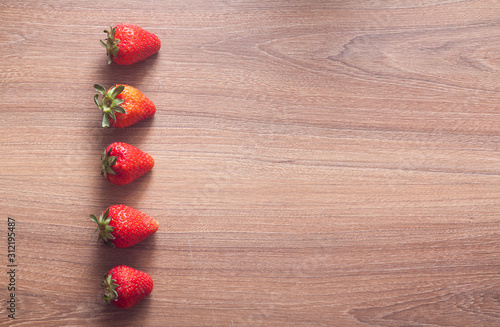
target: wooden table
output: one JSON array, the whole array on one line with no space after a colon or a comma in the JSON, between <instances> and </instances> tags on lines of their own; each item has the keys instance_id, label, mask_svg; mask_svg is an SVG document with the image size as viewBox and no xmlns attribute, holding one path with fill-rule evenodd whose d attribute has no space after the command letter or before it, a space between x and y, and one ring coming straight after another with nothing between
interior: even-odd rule
<instances>
[{"instance_id":1,"label":"wooden table","mask_svg":"<svg viewBox=\"0 0 500 327\"><path fill-rule=\"evenodd\" d=\"M148 1L62 1L6 0L0 2L0 208L2 256L0 325L5 326L500 326L500 243L499 233L500 153L500 3L493 1L406 0L380 1ZM97 242L90 216L114 204L126 204L155 217L161 224L155 236L129 249L111 249ZM152 118L126 129L100 128L100 113L93 101L93 84L125 83L137 87L156 103L158 113ZM159 54L132 66L107 65L100 39L105 39L104 28L122 22L132 22L158 35L163 42ZM152 295L127 311L101 304L100 280L106 271L121 263L149 273L155 281ZM100 152L113 141L129 142L152 155L157 163L151 172L125 187L113 185L100 176ZM9 217L16 237L8 240ZM15 242L15 252L9 251L8 242ZM14 306L16 319L7 318Z\"/></svg>"}]
</instances>

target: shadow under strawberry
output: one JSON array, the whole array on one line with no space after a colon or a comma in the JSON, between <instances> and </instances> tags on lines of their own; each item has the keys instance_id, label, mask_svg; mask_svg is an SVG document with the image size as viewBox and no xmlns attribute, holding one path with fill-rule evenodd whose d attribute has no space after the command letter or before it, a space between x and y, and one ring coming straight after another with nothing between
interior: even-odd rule
<instances>
[{"instance_id":1,"label":"shadow under strawberry","mask_svg":"<svg viewBox=\"0 0 500 327\"><path fill-rule=\"evenodd\" d=\"M149 143L147 141L148 136L152 133L155 118L154 116L138 123L132 126L124 128L117 128L113 127L105 128L100 127L100 119L98 110L96 108L96 120L95 122L99 127L101 129L100 146L103 149L108 145L114 142L118 141L127 143L135 146L141 148L143 144Z\"/></svg>"},{"instance_id":2,"label":"shadow under strawberry","mask_svg":"<svg viewBox=\"0 0 500 327\"><path fill-rule=\"evenodd\" d=\"M140 207L143 199L147 198L148 194L149 186L152 182L154 173L154 168L149 172L127 185L116 185L109 182L103 177L101 177L100 186L98 192L100 192L98 199L95 204L104 208L116 204L125 204L134 207ZM98 169L96 174L99 174Z\"/></svg>"},{"instance_id":3,"label":"shadow under strawberry","mask_svg":"<svg viewBox=\"0 0 500 327\"><path fill-rule=\"evenodd\" d=\"M96 69L95 73L96 83L110 85L117 83L122 83L131 85L136 87L142 84L143 80L147 78L151 78L151 74L155 71L155 67L160 60L161 53L157 53L142 61L131 65L119 65L115 63L108 64L106 61L106 55L104 52L103 57L96 57L95 60L96 61L95 65Z\"/></svg>"}]
</instances>

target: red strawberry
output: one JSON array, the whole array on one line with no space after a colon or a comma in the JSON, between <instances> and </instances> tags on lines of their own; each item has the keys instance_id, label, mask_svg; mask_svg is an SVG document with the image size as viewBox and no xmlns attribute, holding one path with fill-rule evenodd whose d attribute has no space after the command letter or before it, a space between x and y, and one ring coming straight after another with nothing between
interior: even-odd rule
<instances>
[{"instance_id":1,"label":"red strawberry","mask_svg":"<svg viewBox=\"0 0 500 327\"><path fill-rule=\"evenodd\" d=\"M101 157L101 174L111 182L118 185L128 184L146 173L154 167L154 160L150 155L131 145L121 142L114 142L105 149Z\"/></svg>"},{"instance_id":2,"label":"red strawberry","mask_svg":"<svg viewBox=\"0 0 500 327\"><path fill-rule=\"evenodd\" d=\"M111 303L120 308L130 308L136 304L152 292L153 288L153 279L146 273L124 265L120 265L112 268L104 277L104 280L100 283L104 290L103 301L107 304Z\"/></svg>"},{"instance_id":3,"label":"red strawberry","mask_svg":"<svg viewBox=\"0 0 500 327\"><path fill-rule=\"evenodd\" d=\"M94 96L94 101L103 114L102 127L107 127L112 126L120 128L130 126L142 120L152 117L156 113L156 108L153 102L140 91L134 87L122 84L115 85L106 91L106 90L102 85L96 84L94 86L95 90L102 95L102 105L98 100L99 93Z\"/></svg>"},{"instance_id":4,"label":"red strawberry","mask_svg":"<svg viewBox=\"0 0 500 327\"><path fill-rule=\"evenodd\" d=\"M158 230L159 224L155 219L135 209L125 205L114 205L106 209L98 218L91 213L90 217L98 226L96 230L99 230L99 240L103 240L106 245L114 247L123 248L130 247L140 242L153 234Z\"/></svg>"},{"instance_id":5,"label":"red strawberry","mask_svg":"<svg viewBox=\"0 0 500 327\"><path fill-rule=\"evenodd\" d=\"M108 63L109 64L113 61L118 64L125 65L130 65L143 60L156 53L160 50L161 46L160 39L154 34L145 30L138 26L133 24L123 23L104 31L107 35L105 42L101 40L100 43L107 49Z\"/></svg>"}]
</instances>

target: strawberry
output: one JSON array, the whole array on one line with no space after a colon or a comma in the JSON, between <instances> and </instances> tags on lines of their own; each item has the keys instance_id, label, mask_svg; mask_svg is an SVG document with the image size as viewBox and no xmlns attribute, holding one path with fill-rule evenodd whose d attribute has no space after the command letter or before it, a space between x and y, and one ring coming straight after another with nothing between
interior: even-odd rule
<instances>
[{"instance_id":1,"label":"strawberry","mask_svg":"<svg viewBox=\"0 0 500 327\"><path fill-rule=\"evenodd\" d=\"M123 65L130 65L143 60L158 52L161 47L160 39L154 34L145 30L134 24L123 23L110 28L110 30L103 30L107 35L105 42L100 39L100 43L106 48L108 57L108 65L113 61L118 64Z\"/></svg>"},{"instance_id":2,"label":"strawberry","mask_svg":"<svg viewBox=\"0 0 500 327\"><path fill-rule=\"evenodd\" d=\"M128 248L140 242L153 234L158 230L159 224L155 219L135 209L125 205L113 205L108 208L98 217L92 214L90 215L91 219L99 226L95 229L99 231L99 240L103 240L106 245L121 248Z\"/></svg>"},{"instance_id":3,"label":"strawberry","mask_svg":"<svg viewBox=\"0 0 500 327\"><path fill-rule=\"evenodd\" d=\"M156 113L156 108L153 102L140 91L134 87L122 84L115 85L106 91L102 85L94 84L94 89L99 93L94 96L94 101L103 114L102 127L109 127L110 125L119 128L128 127L142 120L152 117ZM99 94L103 95L102 96L102 104L98 101Z\"/></svg>"},{"instance_id":4,"label":"strawberry","mask_svg":"<svg viewBox=\"0 0 500 327\"><path fill-rule=\"evenodd\" d=\"M101 159L101 173L106 179L115 184L120 185L128 184L146 173L154 167L154 160L150 155L131 145L121 142L114 142L107 147L102 154Z\"/></svg>"},{"instance_id":5,"label":"strawberry","mask_svg":"<svg viewBox=\"0 0 500 327\"><path fill-rule=\"evenodd\" d=\"M102 288L104 289L103 300L106 304L112 303L119 308L129 308L135 305L140 301L151 293L153 289L153 279L146 273L124 265L120 265L112 268L104 277L104 279L101 283Z\"/></svg>"}]
</instances>

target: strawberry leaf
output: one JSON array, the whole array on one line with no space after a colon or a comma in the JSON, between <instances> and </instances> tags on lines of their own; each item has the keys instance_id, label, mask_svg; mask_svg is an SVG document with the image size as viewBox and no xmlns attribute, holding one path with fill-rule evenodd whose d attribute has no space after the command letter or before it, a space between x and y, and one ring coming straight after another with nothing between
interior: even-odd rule
<instances>
[{"instance_id":1,"label":"strawberry leaf","mask_svg":"<svg viewBox=\"0 0 500 327\"><path fill-rule=\"evenodd\" d=\"M106 128L110 126L110 121L109 117L110 118L108 114L103 114L102 121L102 127Z\"/></svg>"},{"instance_id":2,"label":"strawberry leaf","mask_svg":"<svg viewBox=\"0 0 500 327\"><path fill-rule=\"evenodd\" d=\"M94 99L94 101L98 108L101 108L101 106L98 100L98 94L95 94Z\"/></svg>"},{"instance_id":3,"label":"strawberry leaf","mask_svg":"<svg viewBox=\"0 0 500 327\"><path fill-rule=\"evenodd\" d=\"M120 106L116 106L118 107L114 107L113 110L116 112L123 113L121 114L126 114L126 110L122 107Z\"/></svg>"},{"instance_id":4,"label":"strawberry leaf","mask_svg":"<svg viewBox=\"0 0 500 327\"><path fill-rule=\"evenodd\" d=\"M102 85L98 84L94 84L94 89L98 92L104 96L106 94L106 90Z\"/></svg>"},{"instance_id":5,"label":"strawberry leaf","mask_svg":"<svg viewBox=\"0 0 500 327\"><path fill-rule=\"evenodd\" d=\"M117 107L124 102L124 100L119 98L114 98L111 105L113 107Z\"/></svg>"},{"instance_id":6,"label":"strawberry leaf","mask_svg":"<svg viewBox=\"0 0 500 327\"><path fill-rule=\"evenodd\" d=\"M116 116L115 115L114 110L113 110L109 112L109 117L115 121L116 120Z\"/></svg>"},{"instance_id":7,"label":"strawberry leaf","mask_svg":"<svg viewBox=\"0 0 500 327\"><path fill-rule=\"evenodd\" d=\"M120 85L118 86L114 86L111 91L110 98L114 100L118 94L119 94L124 90L125 86L124 85Z\"/></svg>"}]
</instances>

